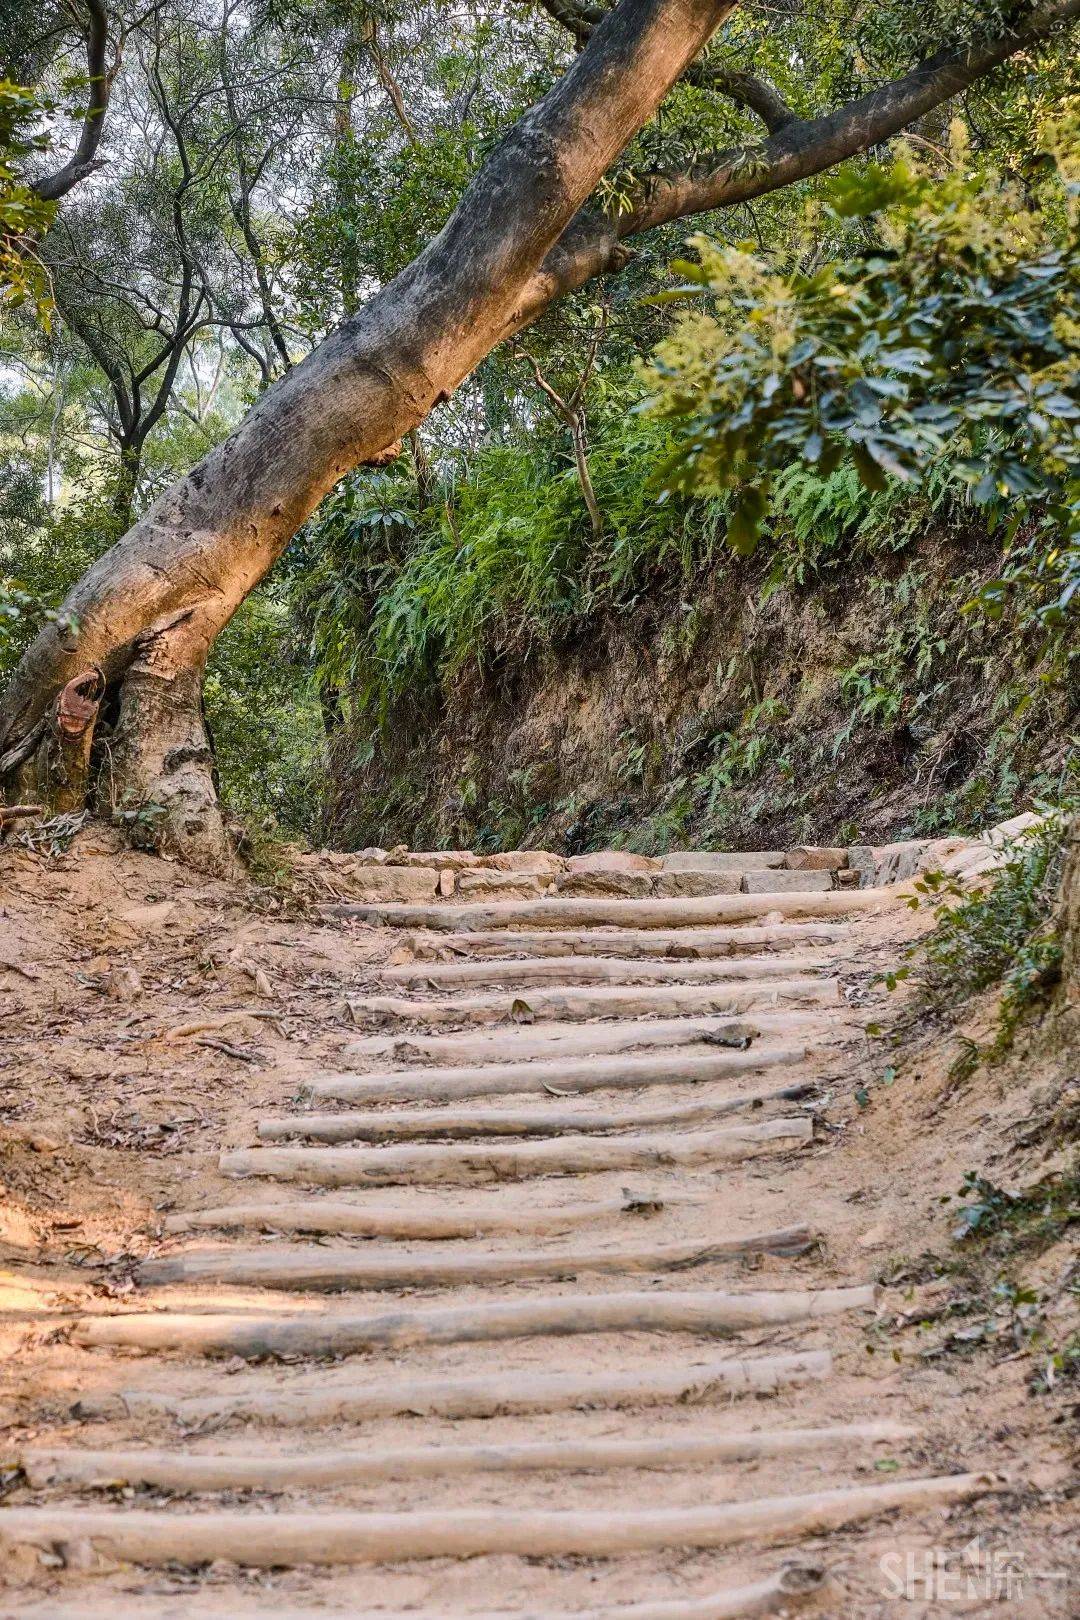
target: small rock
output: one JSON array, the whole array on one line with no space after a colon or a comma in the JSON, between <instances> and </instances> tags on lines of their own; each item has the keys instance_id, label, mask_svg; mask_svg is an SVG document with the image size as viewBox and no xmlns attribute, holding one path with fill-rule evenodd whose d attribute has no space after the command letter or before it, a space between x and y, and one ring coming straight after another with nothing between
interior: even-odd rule
<instances>
[{"instance_id":1,"label":"small rock","mask_svg":"<svg viewBox=\"0 0 1080 1620\"><path fill-rule=\"evenodd\" d=\"M357 865L341 872L339 882L350 898L365 902L424 902L435 897L439 876L436 869L392 866L387 864L372 866Z\"/></svg>"},{"instance_id":2,"label":"small rock","mask_svg":"<svg viewBox=\"0 0 1080 1620\"><path fill-rule=\"evenodd\" d=\"M694 897L733 894L740 891L742 874L737 870L676 870L664 870L654 878L652 884L652 893L658 897Z\"/></svg>"},{"instance_id":3,"label":"small rock","mask_svg":"<svg viewBox=\"0 0 1080 1620\"><path fill-rule=\"evenodd\" d=\"M832 889L832 873L825 871L804 871L767 870L743 873L742 884L744 892L751 893L824 891Z\"/></svg>"},{"instance_id":4,"label":"small rock","mask_svg":"<svg viewBox=\"0 0 1080 1620\"><path fill-rule=\"evenodd\" d=\"M217 1558L208 1565L206 1571L207 1578L212 1582L236 1582L241 1572L239 1563L225 1558Z\"/></svg>"},{"instance_id":5,"label":"small rock","mask_svg":"<svg viewBox=\"0 0 1080 1620\"><path fill-rule=\"evenodd\" d=\"M112 967L104 977L102 987L106 995L113 999L124 1000L132 998L141 992L142 986L140 977L136 970L129 965L121 964Z\"/></svg>"},{"instance_id":6,"label":"small rock","mask_svg":"<svg viewBox=\"0 0 1080 1620\"><path fill-rule=\"evenodd\" d=\"M872 1249L886 1246L892 1234L892 1228L888 1222L882 1222L866 1231L857 1241L860 1247L866 1249Z\"/></svg>"},{"instance_id":7,"label":"small rock","mask_svg":"<svg viewBox=\"0 0 1080 1620\"><path fill-rule=\"evenodd\" d=\"M568 864L564 858L547 851L518 850L520 851L500 852L482 858L482 865L491 870L537 876L553 876L563 871Z\"/></svg>"},{"instance_id":8,"label":"small rock","mask_svg":"<svg viewBox=\"0 0 1080 1620\"><path fill-rule=\"evenodd\" d=\"M455 872L447 867L439 871L437 892L441 898L449 898L455 893Z\"/></svg>"},{"instance_id":9,"label":"small rock","mask_svg":"<svg viewBox=\"0 0 1080 1620\"><path fill-rule=\"evenodd\" d=\"M870 848L869 853L873 874L868 881L862 882L861 886L880 886L910 878L921 868L922 858L929 846L927 840L904 840ZM849 860L854 867L858 857L858 870L863 870L866 859L863 846L857 846L849 850Z\"/></svg>"},{"instance_id":10,"label":"small rock","mask_svg":"<svg viewBox=\"0 0 1080 1620\"><path fill-rule=\"evenodd\" d=\"M677 851L664 856L662 863L664 872L738 872L782 867L785 858L784 851L719 852L715 851Z\"/></svg>"},{"instance_id":11,"label":"small rock","mask_svg":"<svg viewBox=\"0 0 1080 1620\"><path fill-rule=\"evenodd\" d=\"M72 1571L86 1573L93 1569L97 1562L92 1544L88 1539L79 1538L57 1544L63 1563L63 1567Z\"/></svg>"},{"instance_id":12,"label":"small rock","mask_svg":"<svg viewBox=\"0 0 1080 1620\"><path fill-rule=\"evenodd\" d=\"M175 902L165 901L154 904L136 906L118 913L118 920L133 928L154 931L164 927L174 919L177 908Z\"/></svg>"},{"instance_id":13,"label":"small rock","mask_svg":"<svg viewBox=\"0 0 1080 1620\"><path fill-rule=\"evenodd\" d=\"M873 847L865 845L850 846L847 852L847 864L849 871L855 873L858 887L862 888L874 886L876 876L876 862Z\"/></svg>"},{"instance_id":14,"label":"small rock","mask_svg":"<svg viewBox=\"0 0 1080 1620\"><path fill-rule=\"evenodd\" d=\"M483 859L470 851L454 850L442 851L411 851L394 858L394 865L432 867L455 872L481 865Z\"/></svg>"},{"instance_id":15,"label":"small rock","mask_svg":"<svg viewBox=\"0 0 1080 1620\"><path fill-rule=\"evenodd\" d=\"M785 864L788 869L801 871L810 870L819 870L834 871L847 865L848 855L846 850L838 847L810 846L797 846L786 851Z\"/></svg>"},{"instance_id":16,"label":"small rock","mask_svg":"<svg viewBox=\"0 0 1080 1620\"><path fill-rule=\"evenodd\" d=\"M562 898L643 898L651 896L653 879L650 874L639 872L599 871L593 872L586 871L566 874L556 879L555 892Z\"/></svg>"},{"instance_id":17,"label":"small rock","mask_svg":"<svg viewBox=\"0 0 1080 1620\"><path fill-rule=\"evenodd\" d=\"M982 835L982 841L993 847L997 848L1025 833L1031 832L1046 821L1053 821L1054 813L1046 817L1030 810L998 824Z\"/></svg>"},{"instance_id":18,"label":"small rock","mask_svg":"<svg viewBox=\"0 0 1080 1620\"><path fill-rule=\"evenodd\" d=\"M497 900L518 899L535 899L541 896L548 885L546 879L537 875L512 871L474 869L461 872L457 880L458 897L476 900L489 897Z\"/></svg>"},{"instance_id":19,"label":"small rock","mask_svg":"<svg viewBox=\"0 0 1080 1620\"><path fill-rule=\"evenodd\" d=\"M659 873L663 868L663 862L657 858L649 857L626 851L605 850L579 856L570 857L565 863L567 871L573 875L611 874L626 875Z\"/></svg>"}]
</instances>

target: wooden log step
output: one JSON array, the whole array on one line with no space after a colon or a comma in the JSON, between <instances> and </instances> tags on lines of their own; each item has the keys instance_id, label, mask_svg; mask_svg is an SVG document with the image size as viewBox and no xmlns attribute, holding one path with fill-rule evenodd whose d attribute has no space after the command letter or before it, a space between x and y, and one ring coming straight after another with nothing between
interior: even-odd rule
<instances>
[{"instance_id":1,"label":"wooden log step","mask_svg":"<svg viewBox=\"0 0 1080 1620\"><path fill-rule=\"evenodd\" d=\"M717 1117L778 1102L797 1100L812 1095L817 1088L810 1081L751 1091L743 1094L637 1110L561 1110L553 1097L550 1106L537 1108L471 1109L430 1108L401 1111L344 1112L336 1114L277 1117L259 1121L257 1131L261 1141L276 1141L297 1138L326 1142L413 1140L427 1138L454 1139L494 1136L547 1136L578 1131L612 1132L665 1125L709 1122Z\"/></svg>"},{"instance_id":2,"label":"wooden log step","mask_svg":"<svg viewBox=\"0 0 1080 1620\"><path fill-rule=\"evenodd\" d=\"M907 898L901 891L868 889L762 895L742 894L675 899L579 899L554 897L522 902L451 904L400 904L334 903L319 907L325 916L353 917L375 925L406 928L426 928L444 932L513 929L649 928L654 929L706 928L747 921L760 922L767 917L798 918L833 918L865 914L889 908Z\"/></svg>"},{"instance_id":3,"label":"wooden log step","mask_svg":"<svg viewBox=\"0 0 1080 1620\"><path fill-rule=\"evenodd\" d=\"M270 1491L490 1473L560 1472L632 1469L692 1469L711 1464L803 1455L840 1447L896 1446L919 1436L917 1430L887 1421L805 1428L709 1433L679 1431L666 1436L621 1439L560 1437L549 1441L503 1444L452 1444L357 1450L340 1449L292 1454L188 1454L159 1450L98 1451L30 1446L15 1453L10 1462L20 1469L31 1489L40 1490L58 1484L102 1488L123 1484L155 1487L177 1492Z\"/></svg>"},{"instance_id":4,"label":"wooden log step","mask_svg":"<svg viewBox=\"0 0 1080 1620\"><path fill-rule=\"evenodd\" d=\"M683 959L736 957L755 950L783 951L808 946L841 942L850 937L851 923L844 921L798 921L759 926L747 924L710 928L640 929L620 927L565 930L480 930L432 937L420 931L406 941L419 958L486 957L489 952L501 960L516 954L535 956L561 955Z\"/></svg>"},{"instance_id":5,"label":"wooden log step","mask_svg":"<svg viewBox=\"0 0 1080 1620\"><path fill-rule=\"evenodd\" d=\"M379 976L384 982L421 988L439 988L447 986L530 985L547 983L578 984L602 983L631 985L788 977L814 973L831 958L820 952L719 959L660 959L652 960L599 956L553 956L482 961L413 963L393 965L381 970Z\"/></svg>"},{"instance_id":6,"label":"wooden log step","mask_svg":"<svg viewBox=\"0 0 1080 1620\"><path fill-rule=\"evenodd\" d=\"M169 1417L190 1427L232 1420L309 1428L397 1416L436 1416L451 1419L537 1414L561 1411L653 1407L670 1403L703 1406L717 1400L726 1403L743 1393L767 1393L830 1377L833 1359L827 1350L804 1350L780 1354L718 1359L673 1366L670 1362L638 1371L619 1369L600 1373L523 1371L465 1376L416 1377L403 1374L383 1383L324 1381L262 1391L223 1389L212 1395L179 1396L167 1391L126 1390L119 1396L83 1397L73 1410L78 1418Z\"/></svg>"},{"instance_id":7,"label":"wooden log step","mask_svg":"<svg viewBox=\"0 0 1080 1620\"><path fill-rule=\"evenodd\" d=\"M520 1611L469 1611L467 1620L755 1620L774 1615L791 1615L817 1603L826 1586L826 1572L817 1566L787 1563L780 1571L742 1586L709 1592L703 1597L663 1599L576 1610L572 1613L530 1607L527 1616ZM273 1609L274 1620L396 1620L392 1610L359 1610L351 1606L346 1616L341 1610L284 1607L276 1596ZM166 1600L166 1607L149 1607L147 1597L140 1595L137 1620L180 1620L181 1613L194 1620L194 1610L177 1608L173 1600ZM85 1604L76 1608L50 1606L49 1610L27 1613L25 1620L87 1620ZM449 1611L407 1610L407 1620L456 1620Z\"/></svg>"},{"instance_id":8,"label":"wooden log step","mask_svg":"<svg viewBox=\"0 0 1080 1620\"><path fill-rule=\"evenodd\" d=\"M143 1261L137 1270L137 1280L143 1288L190 1283L220 1283L301 1291L379 1290L419 1287L478 1286L535 1279L570 1279L582 1273L621 1274L682 1270L744 1255L769 1254L789 1257L806 1253L815 1241L808 1227L796 1226L767 1232L707 1241L691 1240L622 1248L484 1254L435 1252L401 1255L335 1250L317 1244L291 1248L232 1248L190 1252Z\"/></svg>"},{"instance_id":9,"label":"wooden log step","mask_svg":"<svg viewBox=\"0 0 1080 1620\"><path fill-rule=\"evenodd\" d=\"M393 1103L425 1101L447 1103L484 1096L527 1094L584 1094L599 1090L633 1090L655 1085L698 1084L802 1062L807 1050L804 1044L754 1045L743 1051L708 1045L692 1053L682 1050L622 1057L483 1064L477 1067L413 1069L360 1075L338 1074L317 1077L308 1083L307 1092L313 1099Z\"/></svg>"},{"instance_id":10,"label":"wooden log step","mask_svg":"<svg viewBox=\"0 0 1080 1620\"><path fill-rule=\"evenodd\" d=\"M424 1144L371 1148L255 1148L222 1153L218 1163L223 1174L231 1176L257 1175L321 1186L469 1185L543 1175L568 1175L703 1165L750 1157L762 1152L791 1150L812 1140L812 1121L805 1116L702 1132L668 1133L596 1139L570 1136L538 1141Z\"/></svg>"},{"instance_id":11,"label":"wooden log step","mask_svg":"<svg viewBox=\"0 0 1080 1620\"><path fill-rule=\"evenodd\" d=\"M181 1513L129 1509L7 1508L0 1516L0 1550L35 1547L48 1551L58 1544L79 1544L107 1560L155 1566L209 1564L221 1558L258 1568L347 1565L453 1557L610 1557L616 1554L676 1547L707 1548L820 1534L888 1512L957 1503L1001 1487L991 1475L967 1474L841 1488L727 1504L639 1511L557 1511L460 1508L409 1512L285 1511L269 1514L240 1510Z\"/></svg>"},{"instance_id":12,"label":"wooden log step","mask_svg":"<svg viewBox=\"0 0 1080 1620\"><path fill-rule=\"evenodd\" d=\"M393 1058L409 1062L424 1058L447 1066L516 1062L548 1057L587 1056L645 1048L671 1048L707 1042L715 1048L737 1050L760 1037L794 1038L818 1032L824 1019L833 1028L841 1018L857 1029L862 1024L856 1010L844 1006L819 1009L756 1012L747 1016L717 1016L621 1020L583 1026L554 1023L537 1026L518 1025L486 1030L431 1035L424 1033L374 1034L351 1041L346 1049L348 1056L363 1062Z\"/></svg>"},{"instance_id":13,"label":"wooden log step","mask_svg":"<svg viewBox=\"0 0 1080 1620\"><path fill-rule=\"evenodd\" d=\"M618 986L543 988L517 993L510 989L483 995L422 999L369 995L348 997L350 1014L359 1022L429 1025L452 1025L559 1020L581 1021L592 1018L674 1017L683 1014L738 1014L769 1006L835 1004L841 999L838 980L801 976L742 982L633 988Z\"/></svg>"},{"instance_id":14,"label":"wooden log step","mask_svg":"<svg viewBox=\"0 0 1080 1620\"><path fill-rule=\"evenodd\" d=\"M809 1320L874 1306L875 1290L871 1284L827 1289L734 1293L717 1291L645 1292L554 1296L422 1310L402 1309L377 1315L328 1312L256 1316L232 1314L138 1313L81 1318L71 1328L72 1341L84 1347L118 1347L247 1357L307 1355L334 1356L393 1346L458 1343L598 1333L663 1332L720 1335L772 1324Z\"/></svg>"},{"instance_id":15,"label":"wooden log step","mask_svg":"<svg viewBox=\"0 0 1080 1620\"><path fill-rule=\"evenodd\" d=\"M359 1205L314 1198L255 1204L235 1204L170 1214L162 1222L164 1233L175 1234L198 1230L260 1230L270 1232L304 1232L402 1239L467 1239L487 1233L559 1232L612 1218L648 1219L672 1207L702 1206L708 1201L704 1196L644 1190L616 1199L598 1199L584 1203L539 1206L532 1200L523 1208L497 1208L484 1204L418 1207L414 1200L406 1207Z\"/></svg>"}]
</instances>

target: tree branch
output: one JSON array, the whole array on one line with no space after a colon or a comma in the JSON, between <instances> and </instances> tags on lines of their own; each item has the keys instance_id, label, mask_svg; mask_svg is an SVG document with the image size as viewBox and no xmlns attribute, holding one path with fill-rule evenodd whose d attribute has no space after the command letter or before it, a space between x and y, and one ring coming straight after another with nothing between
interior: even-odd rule
<instances>
[{"instance_id":1,"label":"tree branch","mask_svg":"<svg viewBox=\"0 0 1080 1620\"><path fill-rule=\"evenodd\" d=\"M609 310L605 303L599 322L594 330L577 382L568 398L562 397L544 376L538 360L522 348L514 352L530 366L536 385L547 398L556 413L569 429L578 481L587 510L594 539L599 539L603 531L603 520L589 469L586 437L587 425L582 404L583 396L597 359L599 348L607 329Z\"/></svg>"},{"instance_id":2,"label":"tree branch","mask_svg":"<svg viewBox=\"0 0 1080 1620\"><path fill-rule=\"evenodd\" d=\"M755 74L705 62L694 63L684 76L684 81L700 88L717 92L757 115L769 133L775 133L796 121L796 114L774 86Z\"/></svg>"},{"instance_id":3,"label":"tree branch","mask_svg":"<svg viewBox=\"0 0 1080 1620\"><path fill-rule=\"evenodd\" d=\"M633 255L622 240L689 216L745 202L820 173L892 137L936 107L954 97L1025 49L1046 41L1055 31L1072 25L1080 14L1080 0L1036 0L1021 7L1009 30L996 37L971 41L963 49L938 52L906 75L815 120L796 120L756 147L743 147L718 155L692 173L654 176L643 182L637 199L627 212L609 218L585 208L576 216L526 288L504 336L511 336L531 323L553 300L598 275L619 271Z\"/></svg>"},{"instance_id":4,"label":"tree branch","mask_svg":"<svg viewBox=\"0 0 1080 1620\"><path fill-rule=\"evenodd\" d=\"M120 65L121 49L119 44L111 68L105 67L108 39L108 16L103 0L85 0L88 16L85 31L87 54L88 98L77 147L71 157L59 170L32 183L32 190L45 201L58 200L100 166L96 154L103 134L105 117L114 80Z\"/></svg>"},{"instance_id":5,"label":"tree branch","mask_svg":"<svg viewBox=\"0 0 1080 1620\"><path fill-rule=\"evenodd\" d=\"M416 128L406 108L400 87L381 48L375 18L371 17L366 20L361 32L361 38L366 45L380 81L390 100L396 117L410 144L415 145L418 139Z\"/></svg>"},{"instance_id":6,"label":"tree branch","mask_svg":"<svg viewBox=\"0 0 1080 1620\"><path fill-rule=\"evenodd\" d=\"M682 76L682 81L702 89L719 93L757 115L771 134L795 120L795 113L773 85L751 73L700 61L691 65ZM569 32L580 48L586 43L593 29L608 14L605 7L573 0L537 0L542 9Z\"/></svg>"},{"instance_id":7,"label":"tree branch","mask_svg":"<svg viewBox=\"0 0 1080 1620\"><path fill-rule=\"evenodd\" d=\"M594 29L607 15L607 8L598 4L580 3L576 0L537 0L544 11L569 32L579 46L584 46Z\"/></svg>"},{"instance_id":8,"label":"tree branch","mask_svg":"<svg viewBox=\"0 0 1080 1620\"><path fill-rule=\"evenodd\" d=\"M939 51L906 75L816 120L794 120L756 148L740 148L717 155L692 173L656 176L646 182L640 201L614 223L620 239L684 217L751 199L817 174L891 138L936 107L953 98L1026 47L1043 42L1058 26L1070 24L1080 15L1080 0L1044 0L1022 8L1011 28L997 37L970 41L963 49Z\"/></svg>"}]
</instances>

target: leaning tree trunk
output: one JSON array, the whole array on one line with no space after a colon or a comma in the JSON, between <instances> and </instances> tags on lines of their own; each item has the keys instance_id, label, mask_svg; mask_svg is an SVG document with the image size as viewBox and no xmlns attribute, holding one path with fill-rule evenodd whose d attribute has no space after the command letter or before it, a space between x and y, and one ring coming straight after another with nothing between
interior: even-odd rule
<instances>
[{"instance_id":1,"label":"leaning tree trunk","mask_svg":"<svg viewBox=\"0 0 1080 1620\"><path fill-rule=\"evenodd\" d=\"M329 489L350 469L373 458L418 425L503 337L525 325L560 290L559 277L543 263L603 174L732 8L736 0L622 0L555 87L510 132L469 187L453 217L417 260L263 396L234 433L157 501L144 518L88 571L66 600L60 623L47 627L28 651L9 689L0 732L0 772L8 771L46 726L57 690L87 669L101 670L119 714L105 778L110 802L155 821L162 841L209 867L228 865L231 854L216 799L199 699L202 670L213 639ZM610 259L615 243L611 232L599 235L592 269Z\"/></svg>"},{"instance_id":2,"label":"leaning tree trunk","mask_svg":"<svg viewBox=\"0 0 1080 1620\"><path fill-rule=\"evenodd\" d=\"M199 694L207 650L244 597L259 582L327 491L350 469L385 455L454 389L497 343L528 326L557 296L627 262L619 239L693 213L732 205L806 178L884 141L1024 49L1036 45L1080 16L1080 0L1017 0L994 31L930 56L905 76L814 120L787 118L757 147L720 153L683 176L653 178L626 213L604 220L581 208L603 174L736 4L736 0L625 0L597 26L562 80L514 127L481 170L444 229L406 270L261 397L237 430L173 487L83 578L26 654L7 692L0 722L0 782L33 763L49 788L48 749L58 730L58 693L105 689L99 710L116 729L97 747L108 802L157 826L159 839L205 865L228 866L231 856L215 793Z\"/></svg>"}]
</instances>

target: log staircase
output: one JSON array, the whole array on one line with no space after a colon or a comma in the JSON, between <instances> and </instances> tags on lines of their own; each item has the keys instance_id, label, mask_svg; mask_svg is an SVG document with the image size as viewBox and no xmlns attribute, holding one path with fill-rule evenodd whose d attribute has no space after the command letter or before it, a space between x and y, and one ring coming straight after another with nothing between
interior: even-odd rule
<instances>
[{"instance_id":1,"label":"log staircase","mask_svg":"<svg viewBox=\"0 0 1080 1620\"><path fill-rule=\"evenodd\" d=\"M0 1614L329 1617L670 1620L810 1612L855 1615L830 1537L870 1519L925 1531L944 1508L995 1488L987 1475L938 1466L902 1401L885 1413L850 1347L874 1322L873 1262L836 1266L827 1215L784 1192L794 1166L813 1156L826 1192L836 1140L817 1125L822 1092L837 1081L874 1004L848 980L862 931L895 914L902 891L874 883L897 852L805 851L571 863L525 851L519 858L368 853L359 864L385 874L363 900L339 883L325 907L346 928L381 929L386 959L349 1003L358 1033L345 1072L312 1072L292 1107L263 1118L255 1141L220 1158L236 1195L168 1216L137 1293L68 1324L72 1342L102 1357L132 1357L121 1394L82 1398L62 1447L41 1434L16 1459L32 1500L0 1511L0 1549L32 1548L67 1570L59 1600ZM310 1602L258 1587L258 1571L307 1570ZM945 853L962 870L979 869L994 847L954 843ZM225 1580L171 1589L152 1576L197 1567ZM578 1574L572 1606L559 1598L567 1569ZM442 1572L416 1586L410 1570Z\"/></svg>"}]
</instances>

